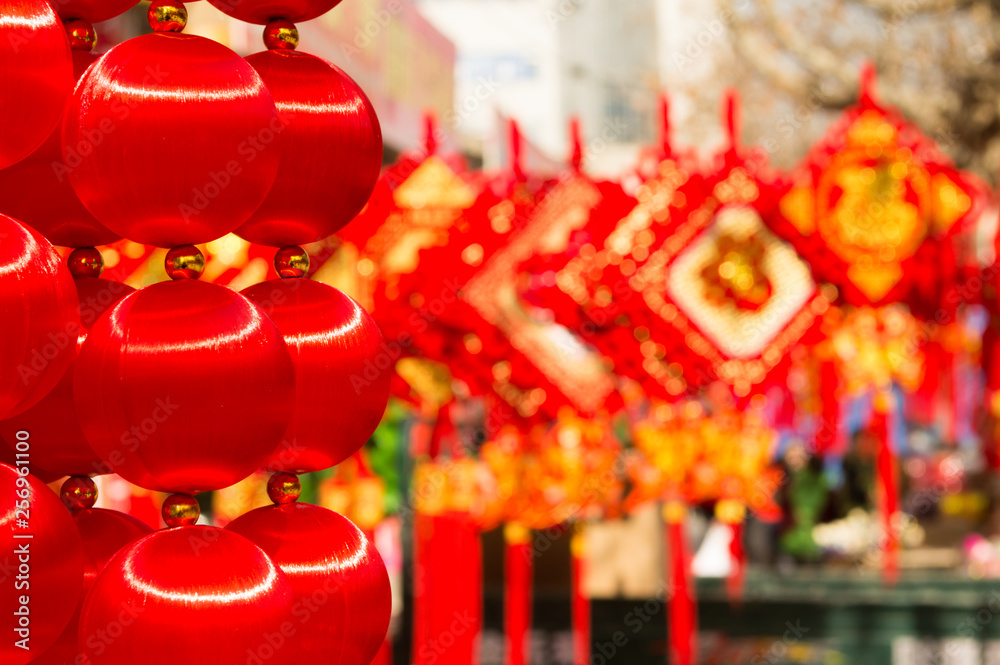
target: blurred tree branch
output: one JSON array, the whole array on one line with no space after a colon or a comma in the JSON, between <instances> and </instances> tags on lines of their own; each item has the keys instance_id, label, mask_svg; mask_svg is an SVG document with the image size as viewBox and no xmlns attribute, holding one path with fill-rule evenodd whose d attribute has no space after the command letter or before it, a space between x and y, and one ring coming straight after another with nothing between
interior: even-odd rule
<instances>
[{"instance_id":1,"label":"blurred tree branch","mask_svg":"<svg viewBox=\"0 0 1000 665\"><path fill-rule=\"evenodd\" d=\"M828 109L840 109L856 100L860 65L866 58L874 62L879 74L878 95L936 138L958 163L995 182L1000 155L1000 0L761 0L718 0L721 9L733 18L729 22L737 55L793 99Z\"/></svg>"}]
</instances>

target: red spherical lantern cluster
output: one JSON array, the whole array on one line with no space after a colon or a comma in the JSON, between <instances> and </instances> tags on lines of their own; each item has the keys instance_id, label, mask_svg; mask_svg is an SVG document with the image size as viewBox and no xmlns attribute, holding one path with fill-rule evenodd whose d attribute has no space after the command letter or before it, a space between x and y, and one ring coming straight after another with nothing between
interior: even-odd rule
<instances>
[{"instance_id":1,"label":"red spherical lantern cluster","mask_svg":"<svg viewBox=\"0 0 1000 665\"><path fill-rule=\"evenodd\" d=\"M369 100L344 72L317 57L293 51L299 37L292 21L316 18L340 0L241 2L234 15L266 24L266 51L245 60L211 39L182 34L188 16L182 3L157 0L147 10L153 33L130 39L97 58L93 24L126 11L135 0L57 0L56 11L32 0L15 0L0 22L0 37L17 48L18 29L31 31L16 70L0 72L0 97L32 102L1 105L0 168L25 160L0 174L0 207L24 218L34 229L0 216L0 315L25 325L6 326L0 347L0 429L16 465L30 458L43 476L72 476L63 484L64 507L40 482L0 465L0 477L12 507L24 491L36 545L44 542L45 554L33 561L32 650L23 653L0 646L4 663L87 661L93 665L243 662L297 663L336 659L345 665L365 665L375 656L388 626L390 599L387 572L370 540L346 518L321 508L296 504L298 478L281 472L272 483L277 506L249 515L230 531L201 526L197 492L227 488L263 466L301 473L329 468L356 452L372 434L387 404L389 376L378 364L383 338L367 313L341 291L307 279L308 255L296 245L323 239L349 222L367 202L381 165L381 132ZM198 245L235 231L253 242L281 248L275 262L281 279L249 288L244 295L199 279L207 264ZM118 239L166 248L166 282L136 290L99 277L104 264L96 246ZM156 533L125 515L95 508L96 488L89 475L112 472L145 489L174 493L163 502L162 517L169 529ZM307 625L298 627L296 610L319 593L328 595ZM64 266L49 242L76 248ZM20 520L6 521L12 543L19 539ZM17 610L1 603L7 621L19 622Z\"/></svg>"}]
</instances>

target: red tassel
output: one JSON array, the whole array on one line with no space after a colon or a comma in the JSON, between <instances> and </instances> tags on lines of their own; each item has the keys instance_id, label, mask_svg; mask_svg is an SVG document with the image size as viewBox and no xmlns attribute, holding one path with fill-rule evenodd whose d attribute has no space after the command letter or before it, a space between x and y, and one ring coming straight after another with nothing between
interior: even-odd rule
<instances>
[{"instance_id":1,"label":"red tassel","mask_svg":"<svg viewBox=\"0 0 1000 665\"><path fill-rule=\"evenodd\" d=\"M414 600L414 665L479 665L479 639L482 625L481 548L477 529L468 516L459 514L425 515L417 513L415 517Z\"/></svg>"},{"instance_id":2,"label":"red tassel","mask_svg":"<svg viewBox=\"0 0 1000 665\"><path fill-rule=\"evenodd\" d=\"M585 594L583 587L585 558L583 533L578 527L574 532L571 543L571 597L573 660L574 665L590 665L591 625L591 614L590 601Z\"/></svg>"},{"instance_id":3,"label":"red tassel","mask_svg":"<svg viewBox=\"0 0 1000 665\"><path fill-rule=\"evenodd\" d=\"M820 366L819 382L820 386L820 421L817 428L814 445L815 454L820 455L842 452L839 421L840 415L839 380L835 364L832 360L824 360Z\"/></svg>"},{"instance_id":4,"label":"red tassel","mask_svg":"<svg viewBox=\"0 0 1000 665\"><path fill-rule=\"evenodd\" d=\"M515 523L510 523L505 526L505 632L506 652L505 665L528 665L530 660L529 637L532 619L532 592L533 558L531 531L522 525Z\"/></svg>"},{"instance_id":5,"label":"red tassel","mask_svg":"<svg viewBox=\"0 0 1000 665\"><path fill-rule=\"evenodd\" d=\"M898 496L895 455L889 442L889 414L892 402L892 394L877 393L873 401L873 413L870 429L877 442L876 469L879 492L879 504L884 530L883 565L882 574L885 584L895 584L898 578L898 555L899 545L893 519L898 509Z\"/></svg>"},{"instance_id":6,"label":"red tassel","mask_svg":"<svg viewBox=\"0 0 1000 665\"><path fill-rule=\"evenodd\" d=\"M668 627L671 656L671 661L677 665L694 665L696 651L697 621L695 592L690 579L690 556L687 550L686 538L684 530L685 524L686 507L677 500L666 503L664 510L666 525L670 589L668 615Z\"/></svg>"},{"instance_id":7,"label":"red tassel","mask_svg":"<svg viewBox=\"0 0 1000 665\"><path fill-rule=\"evenodd\" d=\"M726 582L727 596L732 606L742 606L745 579L746 561L746 555L743 543L745 527L745 522L739 521L728 524L732 534L730 545L731 568Z\"/></svg>"}]
</instances>

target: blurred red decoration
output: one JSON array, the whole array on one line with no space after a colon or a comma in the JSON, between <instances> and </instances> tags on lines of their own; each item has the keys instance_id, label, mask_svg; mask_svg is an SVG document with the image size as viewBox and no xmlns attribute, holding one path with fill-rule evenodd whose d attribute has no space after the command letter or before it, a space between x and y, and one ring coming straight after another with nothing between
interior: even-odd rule
<instances>
[{"instance_id":1,"label":"blurred red decoration","mask_svg":"<svg viewBox=\"0 0 1000 665\"><path fill-rule=\"evenodd\" d=\"M0 64L0 128L0 169L6 168L27 156L40 146L61 118L65 102L73 87L72 66L69 42L64 28L49 3L42 0L5 0L0 13Z\"/></svg>"},{"instance_id":2,"label":"blurred red decoration","mask_svg":"<svg viewBox=\"0 0 1000 665\"><path fill-rule=\"evenodd\" d=\"M201 37L171 33L155 33L130 39L105 54L83 77L69 103L63 129L64 162L69 169L68 177L81 201L107 227L132 241L164 247L205 242L221 237L239 226L260 206L276 176L281 154L275 143L282 128L271 96L254 69L227 47Z\"/></svg>"},{"instance_id":3,"label":"blurred red decoration","mask_svg":"<svg viewBox=\"0 0 1000 665\"><path fill-rule=\"evenodd\" d=\"M247 476L276 448L289 423L294 399L294 370L283 339L274 324L246 298L224 287L191 280L155 284L126 297L93 326L77 360L75 399L82 428L95 451L112 470L140 487L167 492L194 492L226 488Z\"/></svg>"},{"instance_id":4,"label":"blurred red decoration","mask_svg":"<svg viewBox=\"0 0 1000 665\"><path fill-rule=\"evenodd\" d=\"M209 0L213 6L229 16L246 22L265 25L274 19L284 19L294 22L306 21L320 16L339 4L342 0Z\"/></svg>"},{"instance_id":5,"label":"blurred red decoration","mask_svg":"<svg viewBox=\"0 0 1000 665\"><path fill-rule=\"evenodd\" d=\"M341 462L364 445L379 424L388 400L392 363L378 328L364 309L340 291L322 283L302 278L266 281L246 289L243 294L270 316L286 341L296 369L296 396L295 409L284 440L265 463L268 469L301 473L326 469Z\"/></svg>"},{"instance_id":6,"label":"blurred red decoration","mask_svg":"<svg viewBox=\"0 0 1000 665\"><path fill-rule=\"evenodd\" d=\"M290 503L256 509L230 523L226 528L246 537L261 547L286 574L296 599L292 616L297 620L295 640L306 662L369 665L381 645L388 629L391 607L390 585L385 566L373 543L348 519L335 512L310 504Z\"/></svg>"},{"instance_id":7,"label":"blurred red decoration","mask_svg":"<svg viewBox=\"0 0 1000 665\"><path fill-rule=\"evenodd\" d=\"M351 221L363 207L371 194L379 175L382 158L382 140L379 122L368 99L355 82L336 66L309 54L288 50L269 50L249 56L247 60L259 74L275 99L282 128L278 144L282 159L276 180L263 204L236 233L250 242L278 247L313 242L329 236Z\"/></svg>"},{"instance_id":8,"label":"blurred red decoration","mask_svg":"<svg viewBox=\"0 0 1000 665\"><path fill-rule=\"evenodd\" d=\"M102 474L110 471L91 448L79 424L73 393L75 366L75 361L68 367L55 387L39 402L29 409L11 419L0 421L0 437L9 442L14 441L16 431L23 430L30 432L36 441L31 450L31 463L57 476ZM80 305L80 327L71 344L75 356L86 337L88 331L105 311L135 289L119 282L91 277L80 277L75 279Z\"/></svg>"},{"instance_id":9,"label":"blurred red decoration","mask_svg":"<svg viewBox=\"0 0 1000 665\"><path fill-rule=\"evenodd\" d=\"M42 145L29 156L15 165L0 171L0 210L28 224L41 233L53 244L72 247L94 246L114 242L119 236L105 227L83 206L69 182L70 169L63 160L61 128L57 126ZM73 50L74 76L78 78L99 56L89 52Z\"/></svg>"},{"instance_id":10,"label":"blurred red decoration","mask_svg":"<svg viewBox=\"0 0 1000 665\"><path fill-rule=\"evenodd\" d=\"M0 321L6 322L0 333L0 419L19 414L38 402L55 386L75 355L79 323L78 300L71 276L50 244L37 232L4 215L0 214L0 303Z\"/></svg>"},{"instance_id":11,"label":"blurred red decoration","mask_svg":"<svg viewBox=\"0 0 1000 665\"><path fill-rule=\"evenodd\" d=\"M0 628L6 636L0 645L0 661L7 665L24 665L50 647L68 624L80 599L84 565L84 556L80 537L69 513L56 495L36 478L19 473L19 469L0 463L0 498L7 512L0 524L0 549L9 568L0 597ZM26 563L19 553L27 552L29 573L18 572L18 566ZM31 438L22 439L30 453ZM23 586L26 579L31 587Z\"/></svg>"},{"instance_id":12,"label":"blurred red decoration","mask_svg":"<svg viewBox=\"0 0 1000 665\"><path fill-rule=\"evenodd\" d=\"M288 580L263 551L245 538L228 531L205 526L188 526L156 532L119 552L96 579L81 612L80 636L90 636L82 645L91 665L177 665L208 665L253 662L253 658L275 665L297 665L303 661L294 637L288 634L294 599ZM111 633L108 626L122 626L121 632Z\"/></svg>"},{"instance_id":13,"label":"blurred red decoration","mask_svg":"<svg viewBox=\"0 0 1000 665\"><path fill-rule=\"evenodd\" d=\"M775 226L811 264L818 278L837 286L846 302L859 306L904 302L921 318L946 324L963 298L953 292L960 277L956 264L957 236L981 214L987 198L987 186L971 173L959 171L934 142L894 109L881 105L875 97L874 69L868 65L862 73L859 103L847 109L815 145L781 198Z\"/></svg>"}]
</instances>

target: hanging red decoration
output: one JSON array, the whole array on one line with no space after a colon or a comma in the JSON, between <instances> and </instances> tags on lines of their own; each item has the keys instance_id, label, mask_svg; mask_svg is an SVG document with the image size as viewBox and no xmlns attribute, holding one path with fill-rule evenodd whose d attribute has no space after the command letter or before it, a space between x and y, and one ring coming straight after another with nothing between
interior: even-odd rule
<instances>
[{"instance_id":1,"label":"hanging red decoration","mask_svg":"<svg viewBox=\"0 0 1000 665\"><path fill-rule=\"evenodd\" d=\"M52 5L63 20L68 22L75 19L79 19L93 23L102 22L120 15L124 13L137 4L137 0L53 0Z\"/></svg>"},{"instance_id":2,"label":"hanging red decoration","mask_svg":"<svg viewBox=\"0 0 1000 665\"><path fill-rule=\"evenodd\" d=\"M128 665L139 662L149 665L211 665L260 661L278 665L296 665L302 662L295 639L287 634L295 598L286 577L258 546L232 532L205 526L185 526L152 533L118 553L96 579L81 611L80 636L90 636L81 645L91 665ZM122 625L122 630L113 638L107 628Z\"/></svg>"},{"instance_id":3,"label":"hanging red decoration","mask_svg":"<svg viewBox=\"0 0 1000 665\"><path fill-rule=\"evenodd\" d=\"M77 359L74 393L81 427L91 445L109 468L133 483L151 490L193 492L225 488L247 476L276 448L289 423L294 399L294 370L283 339L274 324L246 298L226 288L192 280L154 284L124 298L93 325Z\"/></svg>"},{"instance_id":4,"label":"hanging red decoration","mask_svg":"<svg viewBox=\"0 0 1000 665\"><path fill-rule=\"evenodd\" d=\"M248 56L247 60L259 74L275 99L282 129L278 144L283 159L274 185L260 208L235 232L250 242L278 247L313 242L329 236L351 221L363 207L371 194L379 175L382 158L382 139L378 120L369 100L355 82L337 67L315 56L287 49L274 49Z\"/></svg>"},{"instance_id":5,"label":"hanging red decoration","mask_svg":"<svg viewBox=\"0 0 1000 665\"><path fill-rule=\"evenodd\" d=\"M348 296L333 287L302 277L267 281L247 289L242 293L269 316L284 337L296 369L296 398L294 412L283 441L266 461L266 468L301 473L327 469L341 462L363 446L379 424L388 400L392 361L377 327L367 312Z\"/></svg>"},{"instance_id":6,"label":"hanging red decoration","mask_svg":"<svg viewBox=\"0 0 1000 665\"><path fill-rule=\"evenodd\" d=\"M70 169L63 160L61 126L56 126L43 144L29 156L11 167L0 170L0 210L29 225L41 233L53 244L72 247L96 246L113 242L120 237L105 227L83 206L69 182ZM74 49L72 53L74 78L78 79L99 56L88 51Z\"/></svg>"},{"instance_id":7,"label":"hanging red decoration","mask_svg":"<svg viewBox=\"0 0 1000 665\"><path fill-rule=\"evenodd\" d=\"M73 87L71 53L65 30L49 3L44 0L4 0L0 10L0 62L4 63L0 70L0 150L0 170L26 157L39 147L61 118L65 102Z\"/></svg>"},{"instance_id":8,"label":"hanging red decoration","mask_svg":"<svg viewBox=\"0 0 1000 665\"><path fill-rule=\"evenodd\" d=\"M75 355L77 334L79 329L78 300L71 276L50 244L37 232L4 215L0 214L0 272L0 320L16 325L4 325L0 333L0 419L19 414L38 402L55 386Z\"/></svg>"},{"instance_id":9,"label":"hanging red decoration","mask_svg":"<svg viewBox=\"0 0 1000 665\"><path fill-rule=\"evenodd\" d=\"M915 313L931 321L940 315L940 309L954 309L959 299L949 303L946 296L956 279L953 241L956 235L980 214L986 198L986 186L971 174L958 171L932 140L893 109L880 104L875 97L875 71L869 64L862 73L859 103L847 109L822 140L816 144L796 174L794 183L783 191L775 226L810 263L819 278L837 286L846 302L856 306L882 305L895 302L908 303Z\"/></svg>"},{"instance_id":10,"label":"hanging red decoration","mask_svg":"<svg viewBox=\"0 0 1000 665\"><path fill-rule=\"evenodd\" d=\"M78 421L73 393L75 363L71 363L57 384L40 402L17 416L0 422L0 436L6 441L14 441L16 431L23 430L30 431L37 441L31 452L32 464L58 476L102 474L110 470L93 451L86 439ZM81 325L72 342L75 352L82 345L88 331L105 311L135 289L116 281L84 276L74 279L80 303Z\"/></svg>"},{"instance_id":11,"label":"hanging red decoration","mask_svg":"<svg viewBox=\"0 0 1000 665\"><path fill-rule=\"evenodd\" d=\"M229 16L246 22L265 25L275 19L284 19L295 22L306 21L320 16L338 5L342 0L209 0L213 6Z\"/></svg>"},{"instance_id":12,"label":"hanging red decoration","mask_svg":"<svg viewBox=\"0 0 1000 665\"><path fill-rule=\"evenodd\" d=\"M38 480L28 474L28 466L13 467L0 463L0 499L5 507L5 517L0 523L0 549L11 572L4 574L0 596L0 627L6 636L0 645L0 660L6 665L24 665L43 652L54 643L71 619L81 594L84 559L80 537L69 514L56 495ZM26 432L17 438L19 448L30 457L31 435ZM23 585L26 579L31 587Z\"/></svg>"},{"instance_id":13,"label":"hanging red decoration","mask_svg":"<svg viewBox=\"0 0 1000 665\"><path fill-rule=\"evenodd\" d=\"M229 524L227 529L244 536L262 548L286 575L296 600L292 613L295 632L292 637L306 662L333 663L340 665L369 665L381 646L387 632L391 610L391 594L386 569L374 545L351 521L337 513L318 506L296 503L297 482L292 490L272 482L268 485L272 499L282 504L255 509ZM291 474L277 473L274 478L295 478Z\"/></svg>"},{"instance_id":14,"label":"hanging red decoration","mask_svg":"<svg viewBox=\"0 0 1000 665\"><path fill-rule=\"evenodd\" d=\"M82 539L84 560L82 597L85 597L99 574L118 551L152 532L152 528L132 517L120 512L93 507L97 497L97 488L90 479L74 478L66 481L62 489L63 501L72 512L72 518ZM32 661L32 665L63 665L86 662L79 645L79 604L73 617L55 644L43 654Z\"/></svg>"},{"instance_id":15,"label":"hanging red decoration","mask_svg":"<svg viewBox=\"0 0 1000 665\"><path fill-rule=\"evenodd\" d=\"M164 247L206 242L221 237L243 223L260 206L276 176L281 154L275 143L282 128L270 94L253 68L230 49L206 38L168 32L159 32L127 40L104 55L82 78L68 106L63 129L63 157L72 186L87 209L109 229L136 242ZM178 30L187 18L181 5L164 7L151 5L151 25L160 30Z\"/></svg>"}]
</instances>

